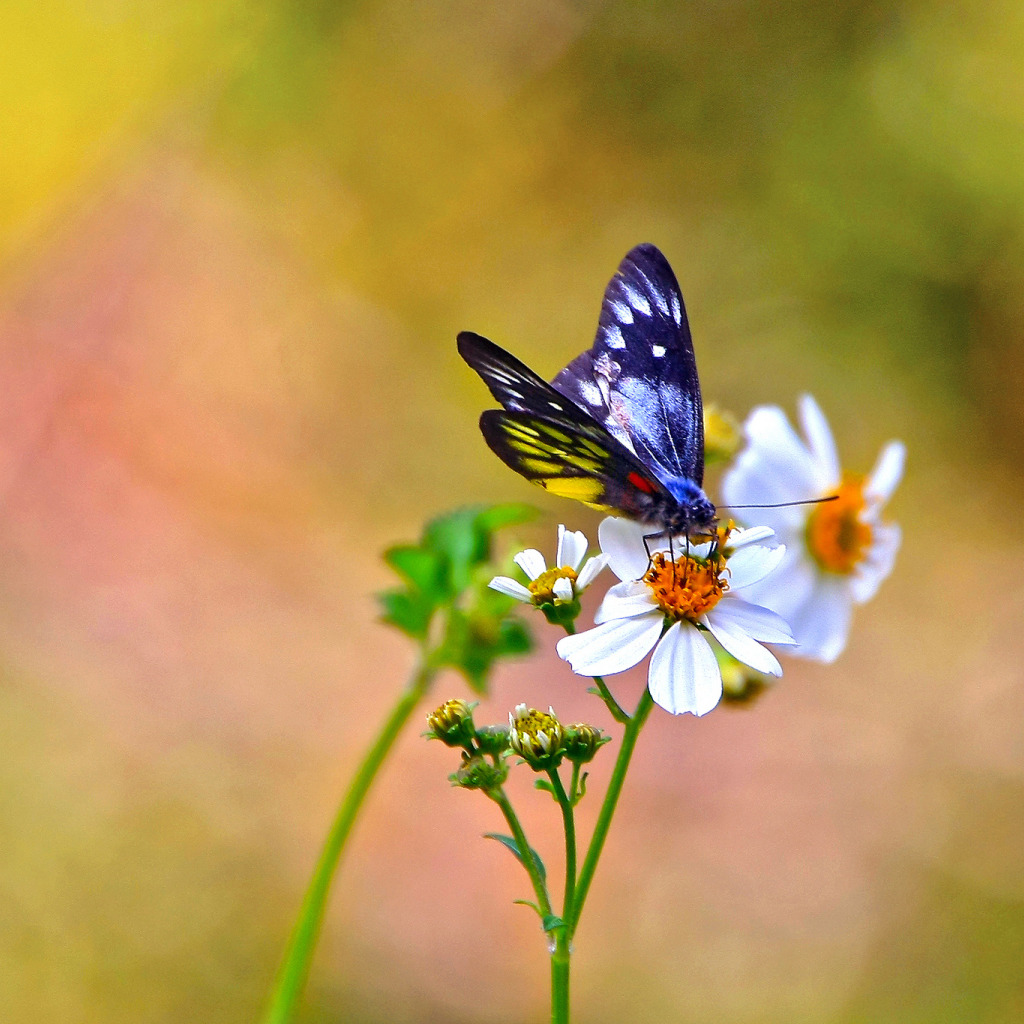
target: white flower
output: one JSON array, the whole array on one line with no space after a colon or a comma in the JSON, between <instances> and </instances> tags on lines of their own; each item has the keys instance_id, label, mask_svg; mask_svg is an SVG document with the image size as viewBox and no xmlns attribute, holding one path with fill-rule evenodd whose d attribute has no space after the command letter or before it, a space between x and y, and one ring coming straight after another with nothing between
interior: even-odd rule
<instances>
[{"instance_id":1,"label":"white flower","mask_svg":"<svg viewBox=\"0 0 1024 1024\"><path fill-rule=\"evenodd\" d=\"M496 576L488 583L491 588L518 600L540 606L547 603L562 604L572 602L588 587L609 562L603 553L584 561L588 548L588 540L581 531L567 531L561 523L558 528L558 538L555 565L549 570L544 557L537 549L526 549L514 556L514 560L530 580L528 587L507 576Z\"/></svg>"},{"instance_id":2,"label":"white flower","mask_svg":"<svg viewBox=\"0 0 1024 1024\"><path fill-rule=\"evenodd\" d=\"M902 478L905 455L904 444L894 440L883 448L873 470L866 478L842 473L830 427L815 400L806 394L799 401L800 420L806 440L796 433L779 407L765 406L753 409L744 426L747 444L722 482L727 505L747 505L802 501L838 494L832 502L742 511L742 517L771 526L788 551L772 579L751 588L753 599L779 613L790 624L799 646L792 653L827 662L833 661L846 646L853 606L870 600L892 568L902 537L898 526L881 520L881 511Z\"/></svg>"},{"instance_id":3,"label":"white flower","mask_svg":"<svg viewBox=\"0 0 1024 1024\"><path fill-rule=\"evenodd\" d=\"M689 545L688 554L674 540L675 563L665 556L669 542L653 547L650 560L644 545L645 527L627 520L608 518L602 522L598 537L612 569L622 582L611 587L595 616L596 628L560 639L556 651L579 675L600 676L626 671L653 650L647 681L653 700L672 714L689 712L699 716L711 711L722 697L722 677L715 654L705 635L708 631L731 655L758 671L781 676L779 661L761 643L791 644L794 640L784 621L773 612L744 600L735 593L762 579L778 565L785 551L781 546L768 547L763 543L772 536L770 529L734 530L725 541L725 553L710 544Z\"/></svg>"}]
</instances>

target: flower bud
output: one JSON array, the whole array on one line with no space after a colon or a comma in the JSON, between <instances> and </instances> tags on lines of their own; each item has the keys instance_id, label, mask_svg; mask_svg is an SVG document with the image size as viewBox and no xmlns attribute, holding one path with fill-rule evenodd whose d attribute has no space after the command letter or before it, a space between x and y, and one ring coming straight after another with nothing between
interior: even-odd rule
<instances>
[{"instance_id":1,"label":"flower bud","mask_svg":"<svg viewBox=\"0 0 1024 1024\"><path fill-rule=\"evenodd\" d=\"M508 751L510 745L509 732L507 728L496 725L490 725L479 728L476 732L476 746L479 754L498 756Z\"/></svg>"},{"instance_id":2,"label":"flower bud","mask_svg":"<svg viewBox=\"0 0 1024 1024\"><path fill-rule=\"evenodd\" d=\"M508 774L508 767L502 760L497 763L478 755L470 756L464 754L462 766L456 772L449 776L449 781L455 786L468 789L476 789L488 791L496 790L504 784Z\"/></svg>"},{"instance_id":3,"label":"flower bud","mask_svg":"<svg viewBox=\"0 0 1024 1024\"><path fill-rule=\"evenodd\" d=\"M592 760L600 746L610 741L610 737L603 736L599 728L583 723L578 723L565 727L564 743L564 757L575 764L583 764L588 763Z\"/></svg>"},{"instance_id":4,"label":"flower bud","mask_svg":"<svg viewBox=\"0 0 1024 1024\"><path fill-rule=\"evenodd\" d=\"M510 746L534 771L544 771L557 767L564 755L564 731L551 708L547 714L520 703L509 716L510 726Z\"/></svg>"},{"instance_id":5,"label":"flower bud","mask_svg":"<svg viewBox=\"0 0 1024 1024\"><path fill-rule=\"evenodd\" d=\"M427 716L429 731L426 735L439 739L449 747L471 747L475 732L472 717L473 705L459 699L453 699L447 701Z\"/></svg>"},{"instance_id":6,"label":"flower bud","mask_svg":"<svg viewBox=\"0 0 1024 1024\"><path fill-rule=\"evenodd\" d=\"M704 405L705 464L710 465L731 460L739 448L742 437L739 424L729 411L719 409L714 403Z\"/></svg>"},{"instance_id":7,"label":"flower bud","mask_svg":"<svg viewBox=\"0 0 1024 1024\"><path fill-rule=\"evenodd\" d=\"M757 698L769 685L770 677L758 672L722 651L716 652L723 683L723 698L725 702L736 705L750 702Z\"/></svg>"}]
</instances>

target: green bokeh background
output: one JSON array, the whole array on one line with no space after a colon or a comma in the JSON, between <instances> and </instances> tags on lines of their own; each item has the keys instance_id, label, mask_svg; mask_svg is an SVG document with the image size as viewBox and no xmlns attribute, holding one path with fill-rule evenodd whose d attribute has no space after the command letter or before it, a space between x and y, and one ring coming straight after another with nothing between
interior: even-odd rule
<instances>
[{"instance_id":1,"label":"green bokeh background","mask_svg":"<svg viewBox=\"0 0 1024 1024\"><path fill-rule=\"evenodd\" d=\"M811 391L830 414L847 465L864 471L891 436L908 443L908 476L892 507L906 537L894 576L859 617L846 655L832 668L798 664L750 710L650 721L578 940L574 985L578 1020L702 1024L1014 1022L1024 1019L1024 658L1020 463L1024 452L1024 12L1019 4L857 3L279 3L7 2L0 50L0 1020L14 1024L255 1020L336 798L411 663L404 643L376 623L372 593L389 583L377 552L418 534L424 518L459 503L535 499L546 515L519 538L550 548L557 521L595 531L593 514L533 492L486 451L474 424L488 397L454 352L454 333L466 327L493 337L549 377L591 341L603 286L630 245L653 240L669 255L687 297L705 395L737 412ZM499 826L486 802L448 788L446 754L411 729L374 793L337 886L303 1021L505 1023L544 1019L545 951L514 860L477 836ZM501 673L477 717L497 722L520 700L608 725L543 635L538 655ZM534 842L557 864L556 815L523 781L517 790ZM625 701L643 685L635 673L618 683ZM436 699L467 694L453 678Z\"/></svg>"}]
</instances>

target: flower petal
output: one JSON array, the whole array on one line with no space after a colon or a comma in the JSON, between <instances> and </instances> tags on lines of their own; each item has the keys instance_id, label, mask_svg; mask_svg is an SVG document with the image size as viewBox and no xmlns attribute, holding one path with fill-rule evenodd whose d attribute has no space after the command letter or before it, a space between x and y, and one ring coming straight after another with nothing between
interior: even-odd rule
<instances>
[{"instance_id":1,"label":"flower petal","mask_svg":"<svg viewBox=\"0 0 1024 1024\"><path fill-rule=\"evenodd\" d=\"M587 537L581 531L568 531L564 525L560 524L558 528L558 539L556 561L556 566L560 568L568 566L577 571L586 555L588 547Z\"/></svg>"},{"instance_id":2,"label":"flower petal","mask_svg":"<svg viewBox=\"0 0 1024 1024\"><path fill-rule=\"evenodd\" d=\"M548 569L543 555L537 549L526 549L515 555L513 560L523 571L532 582Z\"/></svg>"},{"instance_id":3,"label":"flower petal","mask_svg":"<svg viewBox=\"0 0 1024 1024\"><path fill-rule=\"evenodd\" d=\"M901 531L899 525L888 523L878 523L873 526L873 541L864 558L857 566L853 575L850 579L850 588L855 604L863 604L873 597L886 577L890 574L901 543Z\"/></svg>"},{"instance_id":4,"label":"flower petal","mask_svg":"<svg viewBox=\"0 0 1024 1024\"><path fill-rule=\"evenodd\" d=\"M647 585L641 582L622 582L610 588L606 594L594 617L595 624L599 624L615 619L634 617L655 610L657 606Z\"/></svg>"},{"instance_id":5,"label":"flower petal","mask_svg":"<svg viewBox=\"0 0 1024 1024\"><path fill-rule=\"evenodd\" d=\"M580 592L587 588L607 565L608 561L607 556L603 554L599 554L587 560L579 574L577 580L577 591Z\"/></svg>"},{"instance_id":6,"label":"flower petal","mask_svg":"<svg viewBox=\"0 0 1024 1024\"><path fill-rule=\"evenodd\" d=\"M656 644L661 633L663 618L659 612L646 616L612 620L585 632L564 637L555 645L558 655L568 662L575 673L589 676L613 674L624 671L638 664Z\"/></svg>"},{"instance_id":7,"label":"flower petal","mask_svg":"<svg viewBox=\"0 0 1024 1024\"><path fill-rule=\"evenodd\" d=\"M704 623L726 651L739 661L760 672L775 676L782 676L781 665L773 654L750 636L744 629L729 620L728 616L721 613L718 605L713 613L702 617Z\"/></svg>"},{"instance_id":8,"label":"flower petal","mask_svg":"<svg viewBox=\"0 0 1024 1024\"><path fill-rule=\"evenodd\" d=\"M722 488L727 505L768 504L816 497L817 468L813 456L790 425L783 411L775 406L763 406L754 409L747 418L744 429L748 443L724 478ZM785 521L793 510L771 510L772 517L758 517L757 521L772 524Z\"/></svg>"},{"instance_id":9,"label":"flower petal","mask_svg":"<svg viewBox=\"0 0 1024 1024\"><path fill-rule=\"evenodd\" d=\"M902 478L904 469L906 449L902 442L892 441L883 448L875 465L869 476L864 489L865 497L881 505L888 502Z\"/></svg>"},{"instance_id":10,"label":"flower petal","mask_svg":"<svg viewBox=\"0 0 1024 1024\"><path fill-rule=\"evenodd\" d=\"M774 572L784 559L786 548L783 544L770 547L762 545L748 545L730 556L727 563L729 587L733 591L756 584Z\"/></svg>"},{"instance_id":11,"label":"flower petal","mask_svg":"<svg viewBox=\"0 0 1024 1024\"><path fill-rule=\"evenodd\" d=\"M623 581L638 580L646 571L649 560L644 544L645 527L633 521L615 517L608 517L599 525L599 541L602 552L608 556L608 563L614 573Z\"/></svg>"},{"instance_id":12,"label":"flower petal","mask_svg":"<svg viewBox=\"0 0 1024 1024\"><path fill-rule=\"evenodd\" d=\"M767 526L758 525L747 528L737 528L732 531L726 546L728 550L736 551L748 545L761 543L774 537L775 530Z\"/></svg>"},{"instance_id":13,"label":"flower petal","mask_svg":"<svg viewBox=\"0 0 1024 1024\"><path fill-rule=\"evenodd\" d=\"M681 621L672 625L658 644L650 663L648 685L652 697L657 704L672 714L690 713L700 716L712 710L720 701L722 693L721 671L710 645L693 624Z\"/></svg>"},{"instance_id":14,"label":"flower petal","mask_svg":"<svg viewBox=\"0 0 1024 1024\"><path fill-rule=\"evenodd\" d=\"M493 589L510 597L526 603L531 603L532 596L529 590L519 582L511 578L504 576L496 576L488 584L489 588Z\"/></svg>"},{"instance_id":15,"label":"flower petal","mask_svg":"<svg viewBox=\"0 0 1024 1024\"><path fill-rule=\"evenodd\" d=\"M567 577L561 577L555 581L552 590L552 594L558 600L568 602L572 600L574 596L574 591L572 583Z\"/></svg>"},{"instance_id":16,"label":"flower petal","mask_svg":"<svg viewBox=\"0 0 1024 1024\"><path fill-rule=\"evenodd\" d=\"M756 641L794 646L796 642L787 622L775 612L763 606L746 601L738 597L728 595L706 616L716 622L722 622L731 630L740 629Z\"/></svg>"},{"instance_id":17,"label":"flower petal","mask_svg":"<svg viewBox=\"0 0 1024 1024\"><path fill-rule=\"evenodd\" d=\"M838 485L841 475L841 469L832 433L823 412L810 394L803 394L799 400L799 412L802 426L815 462L816 469L818 493L821 494ZM807 495L813 497L818 495Z\"/></svg>"},{"instance_id":18,"label":"flower petal","mask_svg":"<svg viewBox=\"0 0 1024 1024\"><path fill-rule=\"evenodd\" d=\"M807 600L787 618L799 646L787 653L828 663L833 662L842 652L847 642L852 614L853 598L846 579L820 576Z\"/></svg>"}]
</instances>

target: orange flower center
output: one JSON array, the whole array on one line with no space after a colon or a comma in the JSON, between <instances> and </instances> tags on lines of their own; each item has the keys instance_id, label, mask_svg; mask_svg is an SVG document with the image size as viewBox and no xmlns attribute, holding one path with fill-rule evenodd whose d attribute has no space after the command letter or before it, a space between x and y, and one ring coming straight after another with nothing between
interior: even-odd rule
<instances>
[{"instance_id":1,"label":"orange flower center","mask_svg":"<svg viewBox=\"0 0 1024 1024\"><path fill-rule=\"evenodd\" d=\"M556 582L562 578L566 578L575 586L577 574L569 565L559 568L552 568L545 571L534 580L528 583L527 587L530 592L533 604L540 605L554 602L556 598L553 589Z\"/></svg>"},{"instance_id":2,"label":"orange flower center","mask_svg":"<svg viewBox=\"0 0 1024 1024\"><path fill-rule=\"evenodd\" d=\"M686 619L695 623L718 603L728 588L728 583L721 575L722 563L715 559L705 560L683 556L673 562L666 557L664 553L658 552L652 557L650 566L642 579L650 588L656 602L665 614L675 620Z\"/></svg>"},{"instance_id":3,"label":"orange flower center","mask_svg":"<svg viewBox=\"0 0 1024 1024\"><path fill-rule=\"evenodd\" d=\"M806 541L808 549L821 568L826 571L844 575L852 572L862 559L872 540L872 526L861 518L866 506L863 490L864 480L862 476L847 474L840 485L837 500L817 504L807 520Z\"/></svg>"}]
</instances>

